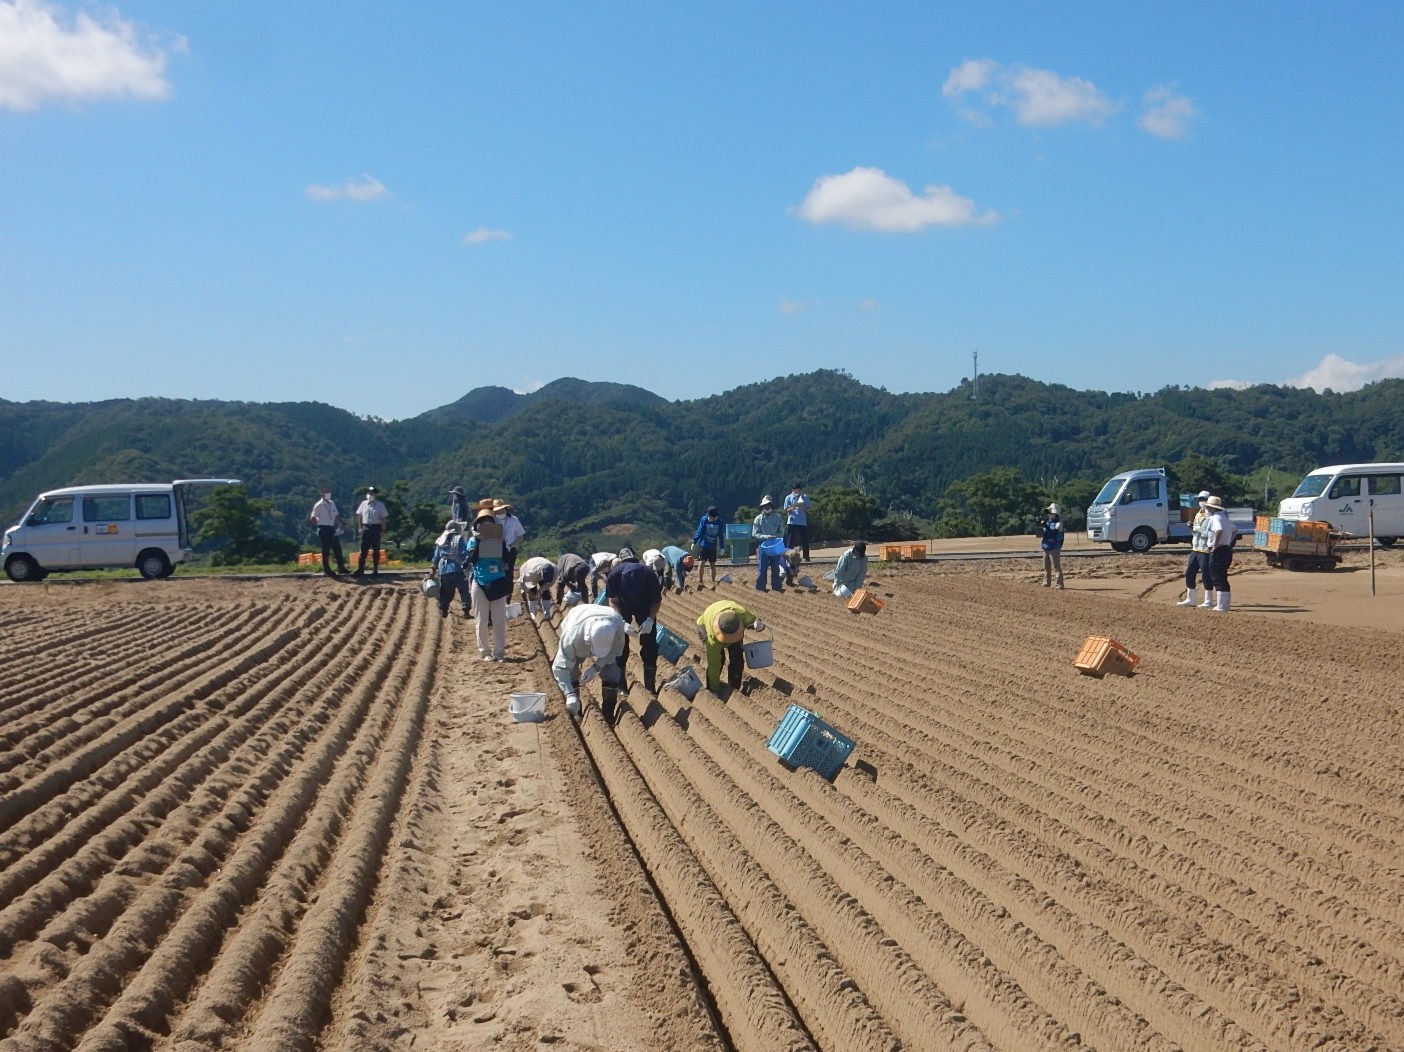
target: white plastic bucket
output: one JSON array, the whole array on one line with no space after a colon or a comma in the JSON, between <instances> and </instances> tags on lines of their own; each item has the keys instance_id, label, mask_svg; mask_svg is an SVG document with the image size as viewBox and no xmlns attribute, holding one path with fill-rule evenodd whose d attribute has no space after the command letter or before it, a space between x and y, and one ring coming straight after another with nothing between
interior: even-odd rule
<instances>
[{"instance_id":1,"label":"white plastic bucket","mask_svg":"<svg viewBox=\"0 0 1404 1052\"><path fill-rule=\"evenodd\" d=\"M509 620L521 617L523 613L523 605L519 602L511 602L506 605L506 615Z\"/></svg>"},{"instance_id":2,"label":"white plastic bucket","mask_svg":"<svg viewBox=\"0 0 1404 1052\"><path fill-rule=\"evenodd\" d=\"M742 645L746 667L752 669L769 668L773 663L772 639L768 638L750 640Z\"/></svg>"},{"instance_id":3,"label":"white plastic bucket","mask_svg":"<svg viewBox=\"0 0 1404 1052\"><path fill-rule=\"evenodd\" d=\"M527 692L510 695L508 710L515 722L539 722L544 720L546 708L545 702L546 694L537 692Z\"/></svg>"},{"instance_id":4,"label":"white plastic bucket","mask_svg":"<svg viewBox=\"0 0 1404 1052\"><path fill-rule=\"evenodd\" d=\"M665 682L664 686L673 688L690 701L694 699L702 685L693 667L689 665L684 667L676 674Z\"/></svg>"}]
</instances>

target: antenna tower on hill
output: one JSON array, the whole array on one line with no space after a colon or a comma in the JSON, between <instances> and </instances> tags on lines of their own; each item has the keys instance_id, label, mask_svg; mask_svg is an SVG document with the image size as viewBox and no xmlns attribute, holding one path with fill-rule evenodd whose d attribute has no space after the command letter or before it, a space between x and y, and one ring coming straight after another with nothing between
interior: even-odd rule
<instances>
[{"instance_id":1,"label":"antenna tower on hill","mask_svg":"<svg viewBox=\"0 0 1404 1052\"><path fill-rule=\"evenodd\" d=\"M972 401L978 400L978 382L979 378L978 363L978 351L972 351L973 369L972 392Z\"/></svg>"}]
</instances>

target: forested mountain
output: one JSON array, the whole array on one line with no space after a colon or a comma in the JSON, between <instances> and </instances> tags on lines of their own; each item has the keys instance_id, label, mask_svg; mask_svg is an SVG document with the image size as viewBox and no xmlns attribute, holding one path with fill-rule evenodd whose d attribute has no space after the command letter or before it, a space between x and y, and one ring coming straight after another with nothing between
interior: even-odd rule
<instances>
[{"instance_id":1,"label":"forested mountain","mask_svg":"<svg viewBox=\"0 0 1404 1052\"><path fill-rule=\"evenodd\" d=\"M1117 470L1204 458L1260 488L1289 488L1312 466L1335 462L1404 459L1404 380L1386 380L1346 394L1264 385L1240 391L1168 388L1150 395L1081 391L1010 375L982 376L977 401L968 382L949 392L899 395L865 385L842 372L822 371L773 379L698 400L670 402L638 387L562 378L526 396L489 386L407 421L369 420L320 403L262 403L144 399L77 404L0 402L0 514L11 523L38 491L68 484L227 475L246 479L252 494L274 500L281 530L302 537L304 516L319 484L327 480L344 503L368 482L386 488L402 480L406 499L445 505L445 490L458 482L472 495L508 496L534 531L571 541L595 538L608 524L633 523L650 536L678 538L712 502L728 517L768 492L780 497L793 481L860 490L887 513L935 519L952 484L998 468L1012 468L1039 492L1075 499Z\"/></svg>"}]
</instances>

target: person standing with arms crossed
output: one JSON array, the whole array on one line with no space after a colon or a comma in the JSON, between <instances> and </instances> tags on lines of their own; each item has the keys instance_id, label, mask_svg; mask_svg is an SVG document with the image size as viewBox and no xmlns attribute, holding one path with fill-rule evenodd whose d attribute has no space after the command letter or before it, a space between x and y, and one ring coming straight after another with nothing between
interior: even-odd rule
<instances>
[{"instance_id":1,"label":"person standing with arms crossed","mask_svg":"<svg viewBox=\"0 0 1404 1052\"><path fill-rule=\"evenodd\" d=\"M347 574L348 570L338 535L343 521L336 504L332 498L330 487L322 486L320 493L320 498L313 506L309 515L309 521L315 524L320 542L324 575L333 576L329 561L331 553L335 554L339 574Z\"/></svg>"},{"instance_id":2,"label":"person standing with arms crossed","mask_svg":"<svg viewBox=\"0 0 1404 1052\"><path fill-rule=\"evenodd\" d=\"M388 512L384 503L379 500L377 488L372 485L366 487L364 500L356 508L356 519L360 537L360 546L358 566L354 576L363 578L367 553L372 555L372 576L377 578L384 525L388 519Z\"/></svg>"}]
</instances>

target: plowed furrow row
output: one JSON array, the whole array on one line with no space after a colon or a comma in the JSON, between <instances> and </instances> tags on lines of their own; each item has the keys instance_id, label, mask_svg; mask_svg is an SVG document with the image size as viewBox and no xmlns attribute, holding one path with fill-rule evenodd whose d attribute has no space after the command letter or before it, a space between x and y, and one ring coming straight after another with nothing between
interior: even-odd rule
<instances>
[{"instance_id":1,"label":"plowed furrow row","mask_svg":"<svg viewBox=\"0 0 1404 1052\"><path fill-rule=\"evenodd\" d=\"M34 917L52 913L66 898L83 893L92 881L81 874L101 874L108 860L120 858L152 827L166 821L169 811L191 798L197 787L233 779L230 785L242 781L253 762L289 736L298 741L313 727L305 712L312 707L310 699L325 697L333 680L318 663L297 660L297 647L290 648L291 674L283 678L270 662L260 669L247 686L242 681L226 687L227 701L216 695L210 699L219 712L184 716L191 729L150 763L134 769L129 779L107 782L99 793L85 787L75 792L94 799L94 805L77 814L64 803L51 804L11 829L0 842L0 906L27 890L34 896L59 890L65 898L48 898L40 908L29 907ZM0 946L22 936L28 929L16 926L12 916L0 912ZM330 641L346 642L355 636L351 623L336 630ZM223 772L229 763L244 765L233 777ZM51 884L42 882L62 866ZM138 748L118 758L125 762Z\"/></svg>"},{"instance_id":2,"label":"plowed furrow row","mask_svg":"<svg viewBox=\"0 0 1404 1052\"><path fill-rule=\"evenodd\" d=\"M174 857L158 840L143 848L154 878L122 910L105 933L52 988L35 997L35 1007L14 1037L20 1048L70 1047L156 949L173 962L171 991L185 988L200 958L191 954L225 931L242 904L267 878L269 866L312 821L338 805L333 791L318 792L341 760L356 768L355 761L344 761L347 744L358 731L373 740L353 755L368 763L380 729L361 722L375 694L367 685L348 706L327 705L336 718L320 725L321 740L307 757L302 754L303 741L296 735L285 737L221 810L192 829L179 810L158 832L173 845L190 845ZM167 941L172 924L185 915L197 918L188 928L203 929L204 939ZM223 907L222 915L211 918L211 901ZM210 877L216 877L215 887L201 889ZM190 812L207 812L196 805Z\"/></svg>"},{"instance_id":3,"label":"plowed furrow row","mask_svg":"<svg viewBox=\"0 0 1404 1052\"><path fill-rule=\"evenodd\" d=\"M853 714L835 718L881 759L885 755L914 771L926 772L994 811L993 821L1038 828L1034 821L1055 832L1042 850L1051 854L1073 850L1069 842L1084 840L1101 845L1108 855L1099 861L1094 855L1083 860L1099 878L1118 884L1128 864L1127 850L1140 859L1136 867L1150 873L1168 872L1167 887L1176 887L1176 881L1186 881L1211 900L1251 914L1260 929L1279 939L1287 930L1304 937L1303 945L1325 956L1325 962L1309 952L1302 953L1313 988L1333 989L1332 972L1379 984L1382 990L1389 991L1399 970L1397 959L1379 953L1366 942L1339 931L1326 921L1297 914L1266 895L1232 893L1243 886L1208 873L1188 856L1172 852L1122 827L1108 815L1091 814L1080 803L1059 807L1055 798L1035 787L1024 800L1006 795L1020 786L1008 773L976 762L961 766L962 755L954 748L932 750L908 749L908 743L917 735L903 723L896 735ZM920 809L926 802L904 789L904 795ZM1184 907L1172 901L1162 904L1174 913ZM1062 825L1066 819L1076 832ZM1362 996L1373 1002L1375 997L1367 993ZM970 819L956 817L962 825Z\"/></svg>"},{"instance_id":4,"label":"plowed furrow row","mask_svg":"<svg viewBox=\"0 0 1404 1052\"><path fill-rule=\"evenodd\" d=\"M879 922L782 829L763 814L755 802L726 780L709 760L693 751L672 720L658 720L646 739L640 723L625 721L640 732L625 741L632 757L652 760L640 766L647 779L661 765L678 772L699 795L697 802L673 817L715 881L734 864L728 856L740 850L749 863L759 856L773 859L768 869L777 891L793 902L812 898L826 906L805 919L907 1049L945 1049L962 1047L972 1039L972 1023L950 1019L957 1014L946 994L880 926ZM989 1018L999 1031L1020 1033L1029 1048L1054 1048L1067 1034L1045 1018L1022 1030L1030 1015L1020 992L1003 985L1007 1005L1020 1009L1009 1023L992 1014ZM983 954L947 930L938 934L949 952L967 968L979 967ZM928 1017L933 1008L946 1014L945 1024L933 1028ZM727 840L725 854L711 843L719 830ZM655 785L653 791L670 811L671 797Z\"/></svg>"},{"instance_id":5,"label":"plowed furrow row","mask_svg":"<svg viewBox=\"0 0 1404 1052\"><path fill-rule=\"evenodd\" d=\"M1110 940L1090 938L1075 920L1053 930L1058 944L1047 941L1040 930L1052 927L1041 914L1057 909L1046 902L1022 915L992 902L980 888L1019 883L1013 874L999 873L990 865L969 868L968 881L894 836L821 780L800 772L777 778L778 764L765 762L763 742L741 731L728 706L705 705L692 709L688 734L755 800L799 829L811 853L837 881L843 879L844 891L866 906L942 987L964 1002L966 1014L1001 1046L1035 1048L1038 1033L1059 1046L1067 1043L1069 1026L1097 1047L1128 1049L1169 1049L1174 1047L1132 1011L1102 989L1060 952L1066 939L1080 949ZM1116 966L1103 969L1114 981L1125 971L1146 969L1125 947L1098 945L1092 958L1109 957ZM974 975L963 974L958 962L983 962L992 961ZM718 723L730 723L751 748L721 730ZM1213 1026L1215 1012L1197 1006ZM1241 1039L1228 1048L1249 1048Z\"/></svg>"}]
</instances>

